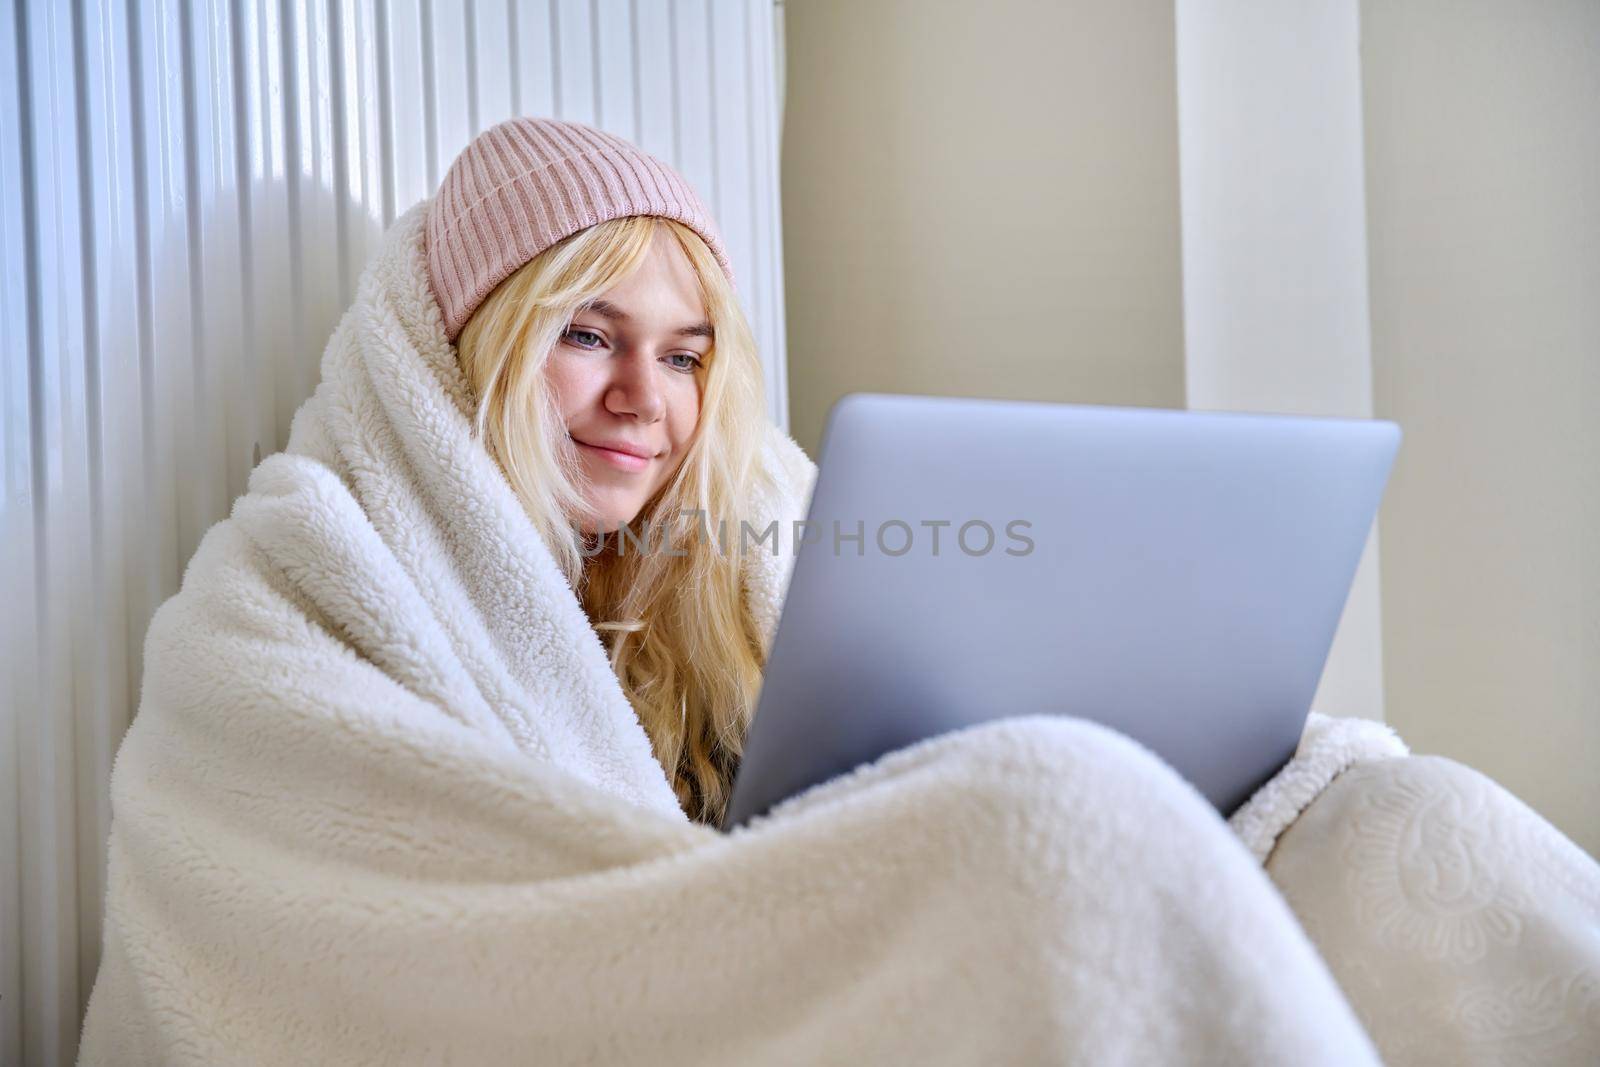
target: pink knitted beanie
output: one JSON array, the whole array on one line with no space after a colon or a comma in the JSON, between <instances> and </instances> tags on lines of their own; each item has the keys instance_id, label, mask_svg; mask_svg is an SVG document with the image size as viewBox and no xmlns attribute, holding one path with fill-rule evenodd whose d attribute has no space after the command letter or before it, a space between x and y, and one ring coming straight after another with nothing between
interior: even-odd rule
<instances>
[{"instance_id":1,"label":"pink knitted beanie","mask_svg":"<svg viewBox=\"0 0 1600 1067\"><path fill-rule=\"evenodd\" d=\"M426 232L429 278L444 317L446 334L453 343L474 311L499 283L537 255L564 239L600 222L624 216L651 215L675 219L694 229L704 240L732 283L732 268L711 216L687 182L674 170L621 138L580 123L519 116L499 123L476 136L452 163L427 211Z\"/></svg>"}]
</instances>

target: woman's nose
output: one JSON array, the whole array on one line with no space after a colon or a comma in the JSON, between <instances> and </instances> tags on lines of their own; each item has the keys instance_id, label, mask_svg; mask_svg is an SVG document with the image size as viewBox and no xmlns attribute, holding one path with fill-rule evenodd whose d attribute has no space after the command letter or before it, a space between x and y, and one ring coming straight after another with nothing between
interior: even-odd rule
<instances>
[{"instance_id":1,"label":"woman's nose","mask_svg":"<svg viewBox=\"0 0 1600 1067\"><path fill-rule=\"evenodd\" d=\"M606 406L613 414L634 416L642 422L653 423L664 416L665 402L655 370L655 360L645 355L631 353L614 361L615 368L612 381L606 395Z\"/></svg>"}]
</instances>

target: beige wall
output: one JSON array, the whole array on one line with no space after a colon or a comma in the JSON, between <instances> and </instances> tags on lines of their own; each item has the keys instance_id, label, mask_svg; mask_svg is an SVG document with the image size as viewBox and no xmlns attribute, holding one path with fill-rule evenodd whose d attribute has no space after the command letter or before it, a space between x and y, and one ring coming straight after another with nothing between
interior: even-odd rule
<instances>
[{"instance_id":1,"label":"beige wall","mask_svg":"<svg viewBox=\"0 0 1600 1067\"><path fill-rule=\"evenodd\" d=\"M1600 851L1600 456L1600 149L1600 5L1588 0L1527 4L1419 0L1360 5L1373 413L1402 423L1406 435L1381 515L1382 668L1388 718L1417 750L1453 756L1493 776L1597 855ZM1185 389L1174 4L1003 0L788 0L787 97L782 167L792 430L814 454L828 405L842 393L863 389L1184 407ZM1296 400L1287 409L1359 412L1344 392ZM1289 204L1284 240L1298 239Z\"/></svg>"},{"instance_id":2,"label":"beige wall","mask_svg":"<svg viewBox=\"0 0 1600 1067\"><path fill-rule=\"evenodd\" d=\"M791 428L800 445L815 453L828 405L845 392L865 390L1178 407L1184 404L1173 21L1171 2L1061 3L1057 0L790 0L786 5L786 106L782 168Z\"/></svg>"},{"instance_id":3,"label":"beige wall","mask_svg":"<svg viewBox=\"0 0 1600 1067\"><path fill-rule=\"evenodd\" d=\"M1591 0L1513 4L1477 0L1413 0L1362 4L1368 182L1368 223L1376 412L1406 427L1382 525L1384 635L1388 717L1415 748L1449 755L1489 773L1595 854L1600 854L1600 293L1600 5Z\"/></svg>"}]
</instances>

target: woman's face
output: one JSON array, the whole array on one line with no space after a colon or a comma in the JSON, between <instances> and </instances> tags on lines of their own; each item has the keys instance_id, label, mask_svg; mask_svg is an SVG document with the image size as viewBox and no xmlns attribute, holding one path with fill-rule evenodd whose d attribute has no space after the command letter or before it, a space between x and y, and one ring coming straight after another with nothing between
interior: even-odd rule
<instances>
[{"instance_id":1,"label":"woman's face","mask_svg":"<svg viewBox=\"0 0 1600 1067\"><path fill-rule=\"evenodd\" d=\"M691 264L675 239L662 229L636 272L580 309L545 365L546 380L592 485L586 500L590 513L579 522L584 532L611 531L633 520L653 494L676 472L698 422L701 387L713 336Z\"/></svg>"}]
</instances>

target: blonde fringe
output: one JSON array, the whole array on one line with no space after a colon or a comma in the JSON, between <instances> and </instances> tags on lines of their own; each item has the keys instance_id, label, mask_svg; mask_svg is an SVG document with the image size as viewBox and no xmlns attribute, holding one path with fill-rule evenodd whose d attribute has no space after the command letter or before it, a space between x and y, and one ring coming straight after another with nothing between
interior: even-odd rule
<instances>
[{"instance_id":1,"label":"blonde fringe","mask_svg":"<svg viewBox=\"0 0 1600 1067\"><path fill-rule=\"evenodd\" d=\"M736 532L757 494L772 487L759 455L764 419L764 386L753 336L724 273L695 231L665 217L633 216L598 224L545 251L502 282L479 307L457 339L458 358L478 400L475 427L554 555L596 629L622 687L687 815L715 825L721 822L765 665L763 644L745 598L737 543L729 552L701 528L715 530L722 519ZM699 423L677 472L644 507L632 526L671 538L644 553L610 539L600 551L571 521L585 501L584 471L543 378L543 365L578 309L636 270L659 232L675 238L693 267L715 336L703 373Z\"/></svg>"}]
</instances>

